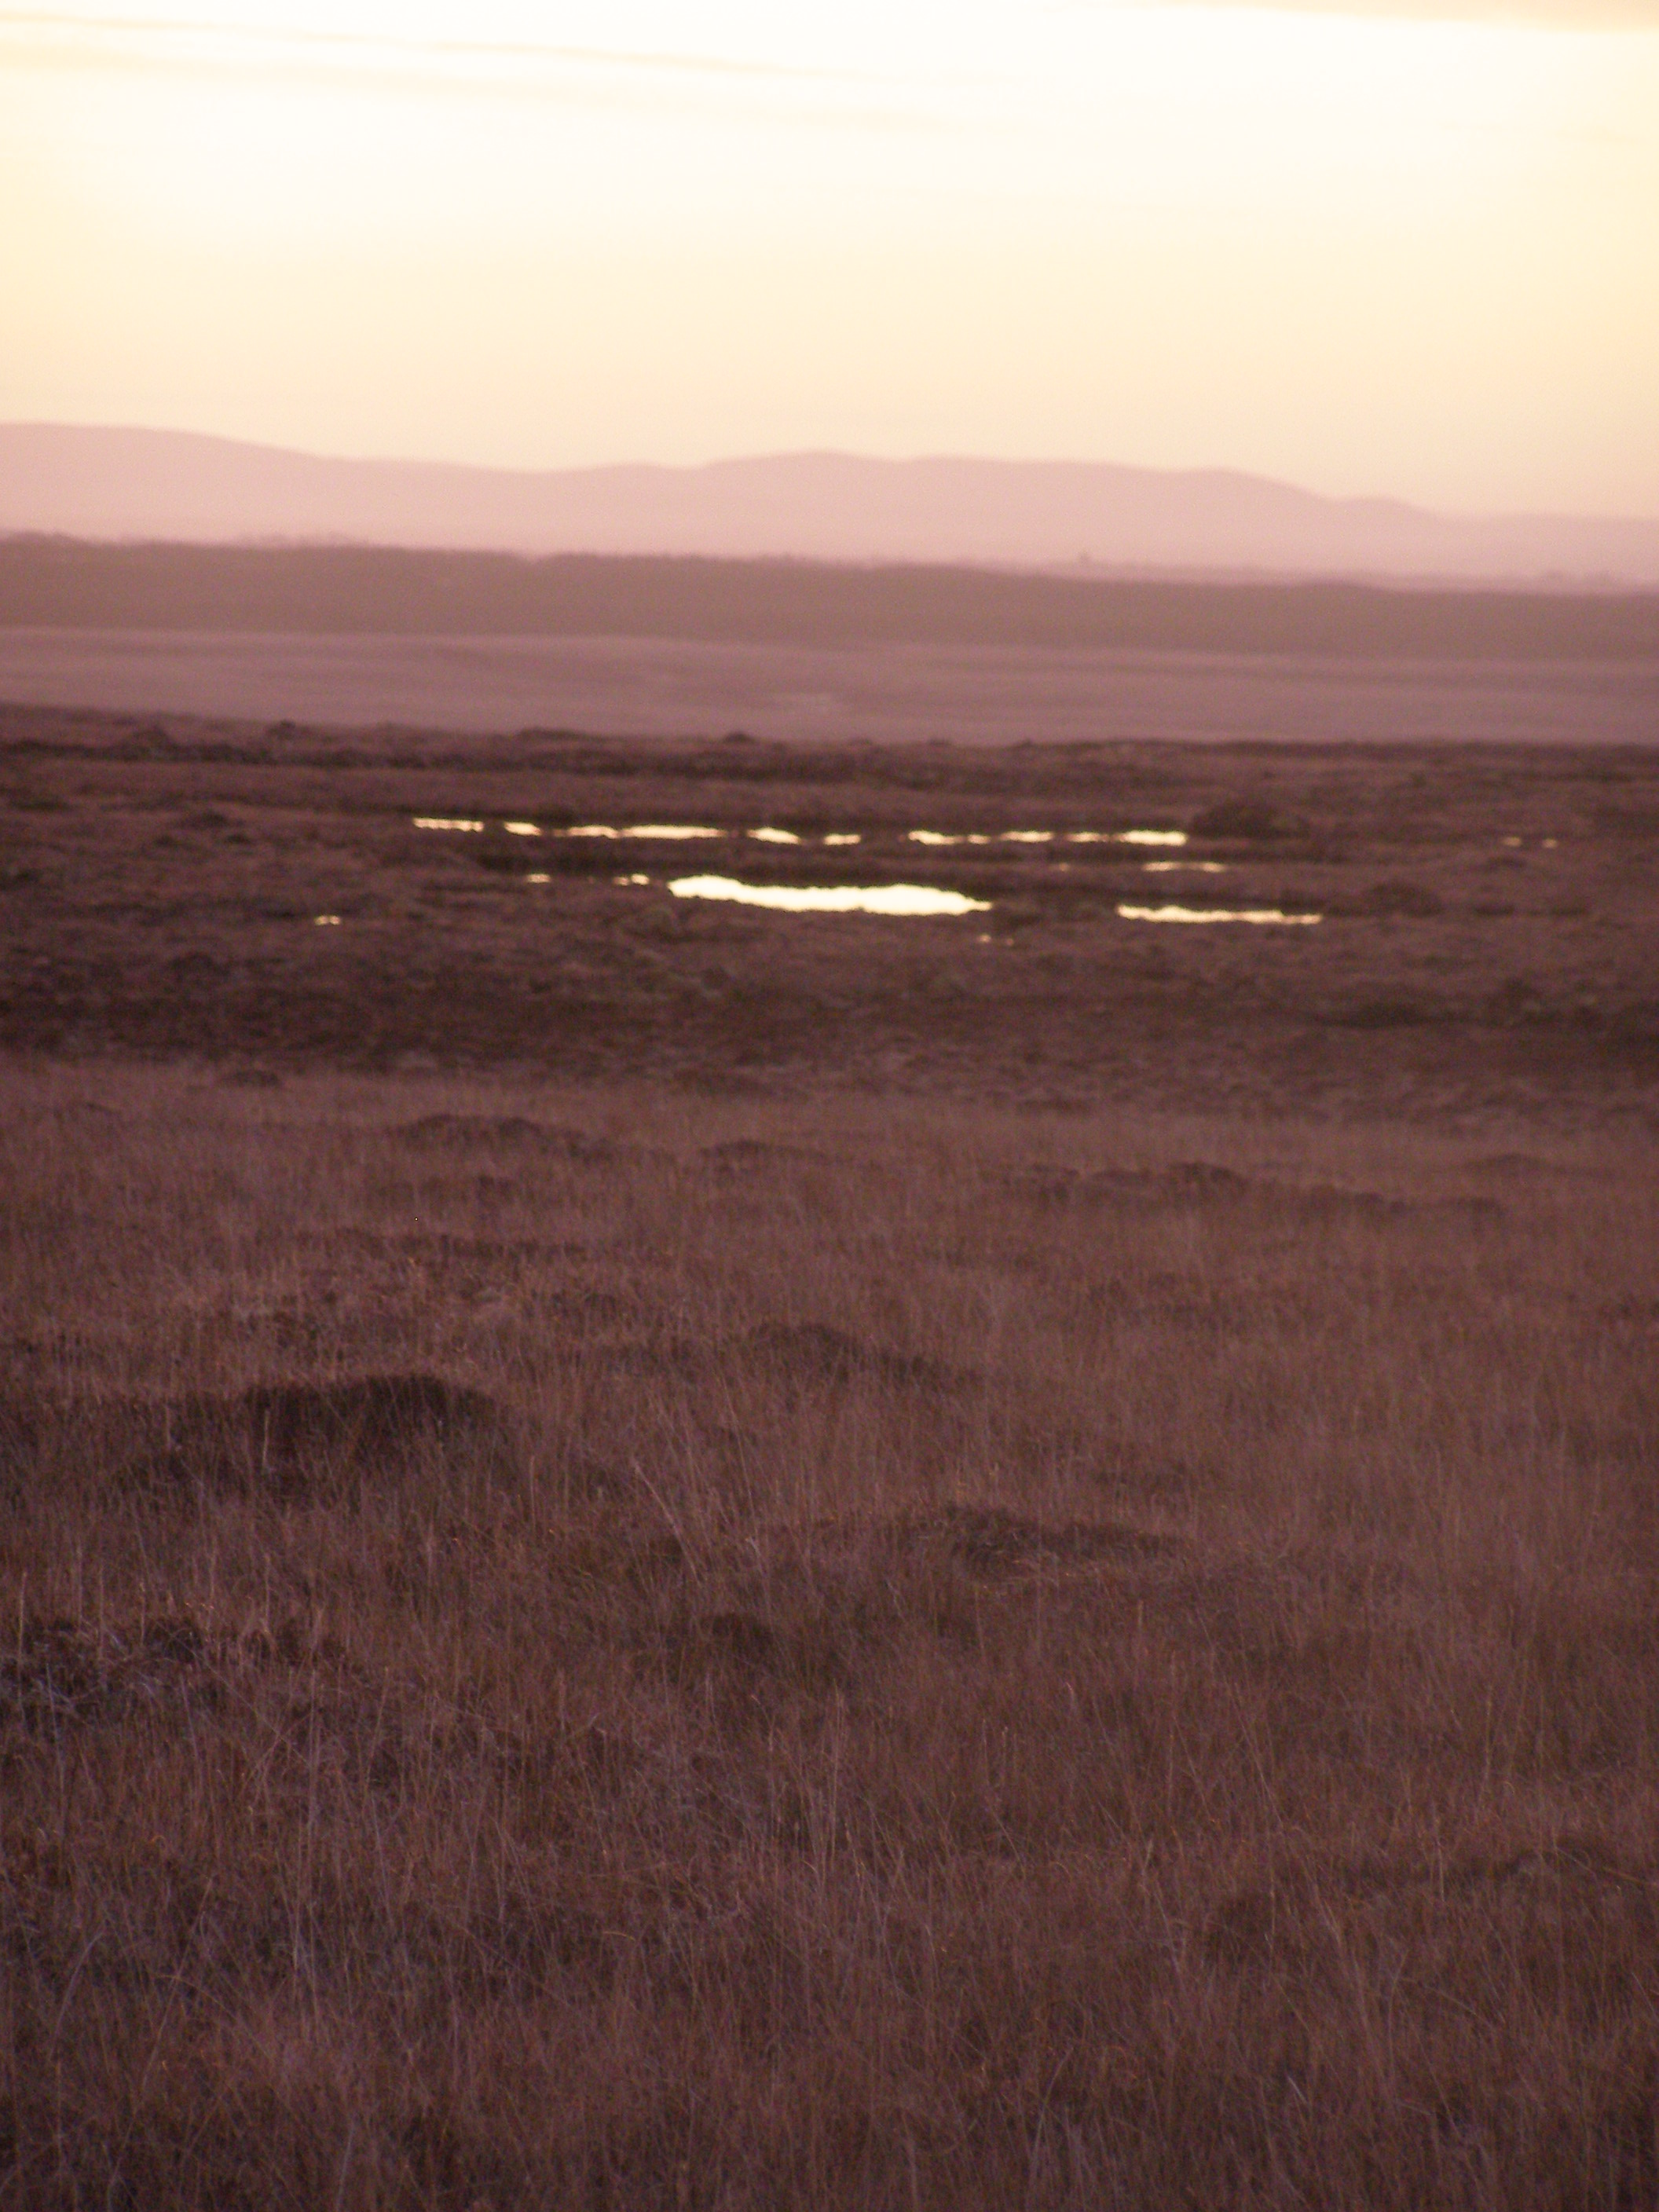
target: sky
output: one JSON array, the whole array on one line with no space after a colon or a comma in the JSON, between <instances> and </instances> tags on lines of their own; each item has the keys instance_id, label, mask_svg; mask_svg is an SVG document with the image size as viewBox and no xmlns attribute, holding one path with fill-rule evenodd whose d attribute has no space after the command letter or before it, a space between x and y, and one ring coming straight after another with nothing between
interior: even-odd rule
<instances>
[{"instance_id":1,"label":"sky","mask_svg":"<svg viewBox=\"0 0 1659 2212\"><path fill-rule=\"evenodd\" d=\"M884 455L964 453L1251 470L1332 494L1387 494L1447 508L1659 515L1659 0L1334 0L1271 8L1182 0L847 0L815 10L727 0L48 0L0 12L0 418L201 429L321 452L551 467L830 448Z\"/></svg>"}]
</instances>

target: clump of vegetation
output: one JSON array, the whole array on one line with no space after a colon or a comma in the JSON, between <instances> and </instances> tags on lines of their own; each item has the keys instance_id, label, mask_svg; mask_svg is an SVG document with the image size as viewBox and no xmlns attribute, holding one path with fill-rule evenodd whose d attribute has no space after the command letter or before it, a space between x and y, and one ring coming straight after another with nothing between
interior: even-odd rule
<instances>
[{"instance_id":1,"label":"clump of vegetation","mask_svg":"<svg viewBox=\"0 0 1659 2212\"><path fill-rule=\"evenodd\" d=\"M1444 912L1444 902L1441 896L1428 886L1406 878L1387 878L1373 883L1364 898L1369 912L1380 916L1423 919L1438 916Z\"/></svg>"},{"instance_id":2,"label":"clump of vegetation","mask_svg":"<svg viewBox=\"0 0 1659 2212\"><path fill-rule=\"evenodd\" d=\"M1221 799L1196 811L1188 820L1189 835L1212 840L1260 841L1271 839L1286 833L1277 810L1266 801L1239 796Z\"/></svg>"}]
</instances>

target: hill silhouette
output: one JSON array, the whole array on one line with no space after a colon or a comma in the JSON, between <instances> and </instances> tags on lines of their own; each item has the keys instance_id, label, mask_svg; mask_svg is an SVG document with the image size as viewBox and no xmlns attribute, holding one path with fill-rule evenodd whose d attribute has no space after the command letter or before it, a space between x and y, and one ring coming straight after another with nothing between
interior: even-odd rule
<instances>
[{"instance_id":1,"label":"hill silhouette","mask_svg":"<svg viewBox=\"0 0 1659 2212\"><path fill-rule=\"evenodd\" d=\"M328 459L185 432L43 424L0 425L0 532L40 532L94 538L338 540L446 550L658 554L1046 567L1083 561L1108 568L1508 581L1563 579L1659 585L1659 521L1556 516L1452 517L1385 499L1333 500L1237 471L1172 471L1088 463L948 458L890 460L825 453L742 459L690 468L629 465L536 472L417 462Z\"/></svg>"}]
</instances>

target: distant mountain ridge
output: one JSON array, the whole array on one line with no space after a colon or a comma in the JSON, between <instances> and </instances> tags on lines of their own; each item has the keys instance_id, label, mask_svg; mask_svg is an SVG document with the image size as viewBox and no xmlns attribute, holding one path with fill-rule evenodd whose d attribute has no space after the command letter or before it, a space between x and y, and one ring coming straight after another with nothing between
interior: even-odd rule
<instances>
[{"instance_id":1,"label":"distant mountain ridge","mask_svg":"<svg viewBox=\"0 0 1659 2212\"><path fill-rule=\"evenodd\" d=\"M1449 516L1388 499L1332 500L1271 480L1231 471L1170 471L1102 464L942 458L894 461L836 453L796 453L677 468L643 464L532 472L440 463L329 459L193 433L44 424L0 425L0 532L209 543L278 539L457 550L799 557L811 561L943 562L1048 568L1083 561L1111 569L1461 581L1659 584L1659 520L1538 515Z\"/></svg>"}]
</instances>

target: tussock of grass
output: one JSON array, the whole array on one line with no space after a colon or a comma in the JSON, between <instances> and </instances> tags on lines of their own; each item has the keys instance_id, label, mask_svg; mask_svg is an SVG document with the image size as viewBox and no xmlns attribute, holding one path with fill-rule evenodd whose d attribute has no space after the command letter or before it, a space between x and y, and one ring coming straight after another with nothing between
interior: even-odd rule
<instances>
[{"instance_id":1,"label":"tussock of grass","mask_svg":"<svg viewBox=\"0 0 1659 2212\"><path fill-rule=\"evenodd\" d=\"M1659 1305L1651 1144L1632 1137L1553 1145L1108 1115L1020 1121L935 1107L776 1106L429 1081L208 1089L179 1074L9 1072L0 1153L0 2206L1641 2206L1659 2196L1654 1315Z\"/></svg>"}]
</instances>

